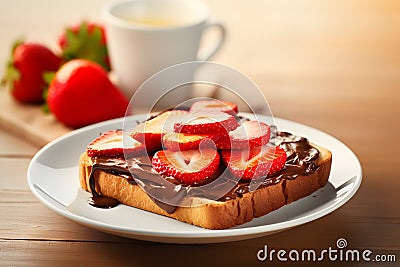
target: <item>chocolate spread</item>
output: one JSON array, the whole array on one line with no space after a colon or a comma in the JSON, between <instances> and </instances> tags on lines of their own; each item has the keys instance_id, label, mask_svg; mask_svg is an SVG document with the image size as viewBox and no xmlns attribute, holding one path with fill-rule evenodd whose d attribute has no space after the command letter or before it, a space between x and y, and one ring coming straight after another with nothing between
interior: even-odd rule
<instances>
[{"instance_id":1,"label":"chocolate spread","mask_svg":"<svg viewBox=\"0 0 400 267\"><path fill-rule=\"evenodd\" d=\"M221 201L226 201L240 197L244 194L251 191L250 182L239 180L231 175L225 166L221 163L220 171L202 183L192 185L184 184L174 177L166 177L158 174L152 169L151 160L148 155L128 159L120 158L106 158L96 157L92 158L93 163L89 181L90 188L93 196L89 201L92 206L103 208L108 208L118 205L118 201L110 198L105 198L96 192L96 185L95 172L99 170L123 177L131 184L139 184L142 188L158 206L169 213L173 213L179 205L187 196L204 198ZM283 179L294 179L300 175L310 175L320 167L315 163L319 156L319 151L310 145L307 139L287 132L282 132L270 131L277 134L271 136L271 142L281 147L286 151L287 159L284 168L280 171L272 175L268 175L261 178L258 187L265 187L279 183Z\"/></svg>"}]
</instances>

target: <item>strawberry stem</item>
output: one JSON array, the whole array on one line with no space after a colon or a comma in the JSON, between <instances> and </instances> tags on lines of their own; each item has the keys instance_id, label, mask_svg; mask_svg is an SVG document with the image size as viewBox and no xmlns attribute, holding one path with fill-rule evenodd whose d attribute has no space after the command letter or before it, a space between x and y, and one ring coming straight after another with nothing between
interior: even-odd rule
<instances>
[{"instance_id":1,"label":"strawberry stem","mask_svg":"<svg viewBox=\"0 0 400 267\"><path fill-rule=\"evenodd\" d=\"M41 107L44 113L50 113L50 110L47 102L48 94L49 87L55 75L55 72L53 71L45 71L44 73L43 71L42 77L45 84L43 90L43 94L44 104L42 104L42 107Z\"/></svg>"}]
</instances>

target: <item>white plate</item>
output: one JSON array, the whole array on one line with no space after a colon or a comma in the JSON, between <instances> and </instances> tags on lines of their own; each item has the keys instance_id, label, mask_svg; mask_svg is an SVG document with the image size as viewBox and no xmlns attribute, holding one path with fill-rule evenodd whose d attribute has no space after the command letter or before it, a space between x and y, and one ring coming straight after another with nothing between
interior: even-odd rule
<instances>
[{"instance_id":1,"label":"white plate","mask_svg":"<svg viewBox=\"0 0 400 267\"><path fill-rule=\"evenodd\" d=\"M306 137L312 142L330 149L333 155L331 172L328 185L309 196L236 228L224 230L210 230L197 227L162 216L123 205L118 206L112 209L98 209L86 204L89 194L80 188L78 178L78 159L90 141L106 130L123 128L123 119L117 119L93 125L74 131L55 140L44 147L33 157L28 170L28 181L30 188L36 197L45 205L57 213L79 223L98 230L126 237L144 240L171 243L213 243L248 239L262 236L282 231L312 221L330 213L346 203L356 192L360 185L362 172L360 164L357 158L350 149L338 140L323 132L291 121L275 118L275 123L280 131L286 131ZM131 120L142 120L145 116L133 116Z\"/></svg>"}]
</instances>

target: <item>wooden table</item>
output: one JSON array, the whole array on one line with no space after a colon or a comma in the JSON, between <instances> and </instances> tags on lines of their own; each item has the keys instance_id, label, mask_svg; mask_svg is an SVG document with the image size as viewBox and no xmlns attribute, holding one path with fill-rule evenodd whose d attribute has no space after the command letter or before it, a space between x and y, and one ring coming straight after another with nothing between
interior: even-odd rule
<instances>
[{"instance_id":1,"label":"wooden table","mask_svg":"<svg viewBox=\"0 0 400 267\"><path fill-rule=\"evenodd\" d=\"M56 214L45 207L29 191L26 180L26 171L30 160L43 144L28 137L11 123L0 122L0 167L2 171L0 182L0 266L26 265L41 266L78 266L106 265L153 266L157 264L167 266L253 266L272 264L258 262L256 252L265 246L277 249L325 249L334 245L338 238L345 238L350 248L371 249L376 253L396 255L398 263L365 263L365 266L397 266L400 261L400 174L400 141L400 1L319 1L313 0L291 1L245 1L239 2L208 0L212 13L226 23L229 33L226 45L214 60L236 68L254 80L265 94L275 116L303 123L322 130L341 140L353 150L361 162L363 170L363 182L357 194L346 204L334 212L316 221L276 234L246 241L205 245L181 245L153 243L127 239L102 233L79 225ZM25 32L28 39L52 44L62 25L85 18L99 18L99 10L106 1L28 1L16 0L0 3L0 62L5 62L11 40ZM46 128L58 124L47 117ZM16 106L7 102L0 109ZM58 126L60 135L66 129L62 127ZM350 266L364 266L363 261ZM336 266L347 265L342 262ZM324 266L334 263L325 262Z\"/></svg>"}]
</instances>

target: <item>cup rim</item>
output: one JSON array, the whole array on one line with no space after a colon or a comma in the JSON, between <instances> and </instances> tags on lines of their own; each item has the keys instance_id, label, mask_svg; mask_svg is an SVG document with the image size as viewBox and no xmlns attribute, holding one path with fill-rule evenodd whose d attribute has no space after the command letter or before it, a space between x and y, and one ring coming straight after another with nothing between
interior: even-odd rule
<instances>
[{"instance_id":1,"label":"cup rim","mask_svg":"<svg viewBox=\"0 0 400 267\"><path fill-rule=\"evenodd\" d=\"M128 29L132 29L142 31L160 31L181 29L185 28L189 28L203 23L209 19L210 15L210 11L207 5L203 1L199 0L142 0L130 0L126 1L112 2L103 9L103 17L107 23ZM189 22L175 25L167 26L159 26L147 25L138 23L130 22L121 18L120 18L112 13L115 9L119 8L124 5L127 5L141 2L152 3L157 2L165 4L167 1L172 2L188 4L187 3L198 5L204 13L200 18Z\"/></svg>"}]
</instances>

